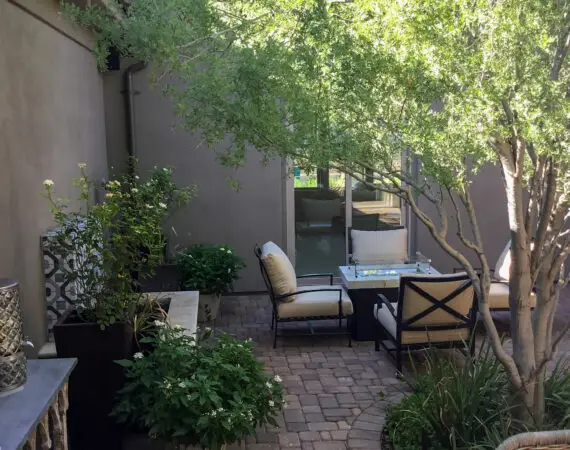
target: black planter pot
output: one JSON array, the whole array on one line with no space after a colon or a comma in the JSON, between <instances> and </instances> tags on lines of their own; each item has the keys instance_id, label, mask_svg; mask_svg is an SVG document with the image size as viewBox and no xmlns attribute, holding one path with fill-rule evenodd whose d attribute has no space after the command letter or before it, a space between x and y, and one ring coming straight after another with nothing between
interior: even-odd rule
<instances>
[{"instance_id":1,"label":"black planter pot","mask_svg":"<svg viewBox=\"0 0 570 450\"><path fill-rule=\"evenodd\" d=\"M64 316L54 327L54 335L58 357L63 358L73 357L78 359L78 363L70 378L69 385L69 409L68 414L69 436L69 449L74 450L84 450L99 449L120 450L122 446L122 427L116 423L114 418L109 416L115 403L117 393L124 384L124 369L114 361L131 357L133 346L133 327L127 324L114 324L102 330L96 323L83 323L73 316Z\"/></svg>"}]
</instances>

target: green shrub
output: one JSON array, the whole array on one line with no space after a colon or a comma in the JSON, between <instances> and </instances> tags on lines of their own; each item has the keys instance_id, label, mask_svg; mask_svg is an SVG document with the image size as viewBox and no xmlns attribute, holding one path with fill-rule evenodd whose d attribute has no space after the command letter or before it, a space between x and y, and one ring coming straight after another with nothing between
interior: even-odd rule
<instances>
[{"instance_id":1,"label":"green shrub","mask_svg":"<svg viewBox=\"0 0 570 450\"><path fill-rule=\"evenodd\" d=\"M253 354L251 340L242 341L225 334L213 339L208 339L212 330L206 329L205 333L196 338L189 336L179 327L171 328L157 320L158 334L140 341L151 345L155 349L148 354L136 353L133 360L118 361L126 370L127 383L120 393L114 414L120 422L148 430L151 437L177 445L197 445L210 450L218 450L225 444L242 439L247 435L254 434L257 427L269 424L276 426L274 417L282 408L283 399L281 378L264 373L263 364L257 361Z\"/></svg>"},{"instance_id":2,"label":"green shrub","mask_svg":"<svg viewBox=\"0 0 570 450\"><path fill-rule=\"evenodd\" d=\"M238 279L238 274L241 269L245 267L244 261L227 245L197 244L178 253L177 264L181 277L181 282L183 289L190 290L196 290L206 294L215 294L219 295L225 293L234 281Z\"/></svg>"},{"instance_id":3,"label":"green shrub","mask_svg":"<svg viewBox=\"0 0 570 450\"><path fill-rule=\"evenodd\" d=\"M546 414L545 421L549 428L556 429L566 429L570 428L570 372L568 368L566 360L560 360L545 384L545 406Z\"/></svg>"},{"instance_id":4,"label":"green shrub","mask_svg":"<svg viewBox=\"0 0 570 450\"><path fill-rule=\"evenodd\" d=\"M464 363L443 358L433 350L426 351L425 365L420 369L413 368L413 374L406 380L413 393L391 407L386 425L389 438L395 449L404 450L427 448L436 450L478 448L496 448L489 443L501 438L510 427L509 423L511 399L508 380L501 365L491 354L488 348L484 346L474 358L466 358Z\"/></svg>"}]
</instances>

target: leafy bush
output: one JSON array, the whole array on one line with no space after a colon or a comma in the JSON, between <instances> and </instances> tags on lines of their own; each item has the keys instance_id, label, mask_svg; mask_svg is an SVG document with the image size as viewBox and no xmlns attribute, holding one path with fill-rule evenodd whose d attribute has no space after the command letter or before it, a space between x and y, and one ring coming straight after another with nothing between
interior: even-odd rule
<instances>
[{"instance_id":1,"label":"leafy bush","mask_svg":"<svg viewBox=\"0 0 570 450\"><path fill-rule=\"evenodd\" d=\"M425 366L420 370L414 367L412 375L406 380L413 393L391 407L386 425L389 439L395 449L408 450L423 448L438 449L454 449L473 448L479 445L483 448L495 436L504 436L504 430L509 428L509 423L511 399L508 380L501 365L490 353L486 346L474 358L466 358L464 363L443 358L431 349L426 352Z\"/></svg>"},{"instance_id":2,"label":"leafy bush","mask_svg":"<svg viewBox=\"0 0 570 450\"><path fill-rule=\"evenodd\" d=\"M215 294L219 295L225 293L233 282L238 279L238 271L245 267L243 260L228 246L223 245L198 244L179 252L177 263L182 278L181 282L183 289L192 290L196 290L206 294Z\"/></svg>"},{"instance_id":3,"label":"leafy bush","mask_svg":"<svg viewBox=\"0 0 570 450\"><path fill-rule=\"evenodd\" d=\"M126 368L127 383L121 392L114 414L122 422L149 430L149 436L180 445L199 445L210 450L219 450L223 444L233 442L255 432L256 427L269 423L276 426L274 417L282 407L283 399L279 376L272 377L264 372L262 363L257 362L253 354L251 341L239 341L224 333L215 340L207 340L211 329L196 338L185 335L183 329L163 326L154 337L142 339L156 348L149 354L136 353L134 361L126 360L119 363Z\"/></svg>"},{"instance_id":4,"label":"leafy bush","mask_svg":"<svg viewBox=\"0 0 570 450\"><path fill-rule=\"evenodd\" d=\"M48 179L44 181L45 194L58 227L55 244L62 254L67 255L74 268L74 276L70 281L75 282L77 293L77 312L83 321L96 321L103 327L119 321L131 320L140 297L138 290L139 281L146 276L151 275L164 256L165 241L161 231L162 224L171 208L186 203L191 195L191 188L178 188L173 182L171 169L155 168L146 182L139 181L138 177L122 176L108 182L105 188L105 202L93 203L92 198L97 186L86 174L86 164L79 164L80 176L72 181L79 190L78 210L71 212L69 199L55 197L54 181Z\"/></svg>"},{"instance_id":5,"label":"leafy bush","mask_svg":"<svg viewBox=\"0 0 570 450\"><path fill-rule=\"evenodd\" d=\"M567 365L567 360L560 360L557 364L551 375L547 380L545 384L545 403L546 417L545 422L550 425L553 429L566 429L570 428L570 371Z\"/></svg>"}]
</instances>

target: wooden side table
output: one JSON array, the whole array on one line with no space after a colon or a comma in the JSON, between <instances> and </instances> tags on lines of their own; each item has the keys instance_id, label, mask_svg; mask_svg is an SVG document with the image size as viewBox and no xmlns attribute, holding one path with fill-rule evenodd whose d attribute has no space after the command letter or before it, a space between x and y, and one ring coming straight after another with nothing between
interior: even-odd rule
<instances>
[{"instance_id":1,"label":"wooden side table","mask_svg":"<svg viewBox=\"0 0 570 450\"><path fill-rule=\"evenodd\" d=\"M28 379L23 388L15 392L3 395L0 399L0 450L35 450L39 448L43 450L64 450L68 449L67 440L67 383L70 375L76 364L76 359L48 359L44 360L28 360Z\"/></svg>"}]
</instances>

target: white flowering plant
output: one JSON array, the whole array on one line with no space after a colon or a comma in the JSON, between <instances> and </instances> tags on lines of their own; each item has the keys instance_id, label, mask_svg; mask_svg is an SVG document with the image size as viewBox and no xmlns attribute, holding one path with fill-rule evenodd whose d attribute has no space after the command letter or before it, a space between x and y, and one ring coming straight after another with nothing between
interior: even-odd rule
<instances>
[{"instance_id":1,"label":"white flowering plant","mask_svg":"<svg viewBox=\"0 0 570 450\"><path fill-rule=\"evenodd\" d=\"M214 294L219 295L228 291L234 281L238 279L239 271L245 267L243 259L237 255L233 249L226 245L201 244L197 244L179 252L177 256L177 264L181 279L181 287L186 290L196 290L206 294Z\"/></svg>"},{"instance_id":2,"label":"white flowering plant","mask_svg":"<svg viewBox=\"0 0 570 450\"><path fill-rule=\"evenodd\" d=\"M283 406L283 393L280 376L273 376L265 372L263 364L255 359L251 340L243 341L224 333L213 338L210 328L200 332L195 336L189 336L180 327L159 327L155 337L145 338L154 344L154 350L149 353L135 353L133 360L118 361L126 370L127 383L119 394L119 400L113 413L119 422L147 430L150 437L178 445L198 445L205 449L218 450L226 444L242 440L248 435L254 434L257 427L267 424L277 426L275 418Z\"/></svg>"},{"instance_id":3,"label":"white flowering plant","mask_svg":"<svg viewBox=\"0 0 570 450\"><path fill-rule=\"evenodd\" d=\"M78 199L73 205L69 199L56 197L56 187L52 180L44 180L45 196L49 202L50 208L57 224L58 232L55 244L62 254L69 255L67 262L73 265L73 279L68 280L75 283L77 294L76 311L82 321L99 323L103 327L118 322L132 321L140 297L139 282L152 274L165 255L165 240L162 231L162 224L171 208L186 203L191 196L192 188L179 188L173 183L171 169L155 168L144 182L133 176L125 175L111 179L104 187L96 184L88 177L86 164L79 163L80 174L72 183L79 191ZM94 202L96 189L103 189L105 200L98 203Z\"/></svg>"}]
</instances>

